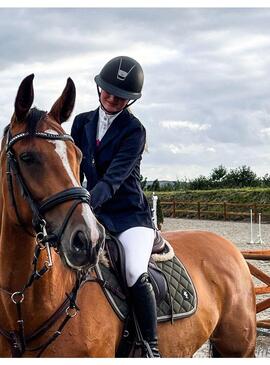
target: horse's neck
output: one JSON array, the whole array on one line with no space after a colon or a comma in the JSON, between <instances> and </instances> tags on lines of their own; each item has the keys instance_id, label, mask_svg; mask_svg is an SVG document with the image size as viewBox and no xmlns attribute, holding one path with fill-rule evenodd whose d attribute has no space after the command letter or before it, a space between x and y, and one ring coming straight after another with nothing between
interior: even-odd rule
<instances>
[{"instance_id":1,"label":"horse's neck","mask_svg":"<svg viewBox=\"0 0 270 365\"><path fill-rule=\"evenodd\" d=\"M32 262L34 257L35 239L29 236L19 227L13 225L2 215L0 238L0 287L10 292L21 291L28 281L33 271L33 267ZM38 324L44 322L62 303L66 298L65 293L70 291L74 282L74 276L69 270L65 268L57 254L52 251L53 267L48 271L39 280L35 280L31 286L26 289L24 302L22 304L25 316L31 321L37 322L35 317L38 313ZM10 301L10 296L1 291L0 293L1 303L6 309L5 317L11 316L7 324L14 325L14 304ZM47 259L46 250L43 250L38 261L38 269L41 269L44 263ZM36 327L36 324L32 326Z\"/></svg>"}]
</instances>

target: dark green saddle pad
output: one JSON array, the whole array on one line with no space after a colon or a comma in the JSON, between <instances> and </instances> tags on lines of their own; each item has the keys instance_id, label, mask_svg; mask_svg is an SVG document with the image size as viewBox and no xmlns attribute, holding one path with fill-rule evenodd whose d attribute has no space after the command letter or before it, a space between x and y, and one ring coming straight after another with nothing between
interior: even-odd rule
<instances>
[{"instance_id":1,"label":"dark green saddle pad","mask_svg":"<svg viewBox=\"0 0 270 365\"><path fill-rule=\"evenodd\" d=\"M175 255L172 259L162 262L156 262L157 266L162 270L166 277L169 288L164 299L159 304L157 308L157 316L158 322L180 319L190 316L195 313L197 306L197 294L193 283L188 273L183 264ZM108 284L103 286L104 293L115 312L121 320L125 320L129 312L129 308L127 303L121 295L117 295L117 292L121 292L121 287L119 281L111 268L99 263L95 269L98 278L104 281ZM110 290L110 288L115 288L116 290Z\"/></svg>"}]
</instances>

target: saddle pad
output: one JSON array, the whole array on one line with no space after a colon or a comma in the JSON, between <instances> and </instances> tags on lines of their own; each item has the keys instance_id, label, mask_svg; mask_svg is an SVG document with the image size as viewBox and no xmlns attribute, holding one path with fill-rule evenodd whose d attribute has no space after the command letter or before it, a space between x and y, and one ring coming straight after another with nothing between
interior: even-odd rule
<instances>
[{"instance_id":1,"label":"saddle pad","mask_svg":"<svg viewBox=\"0 0 270 365\"><path fill-rule=\"evenodd\" d=\"M162 270L166 277L169 289L164 300L160 303L157 309L157 317L159 322L187 317L195 313L197 306L197 296L195 288L191 279L189 275L182 262L175 256L170 260L162 262L156 262L157 266Z\"/></svg>"},{"instance_id":2,"label":"saddle pad","mask_svg":"<svg viewBox=\"0 0 270 365\"><path fill-rule=\"evenodd\" d=\"M165 275L169 286L169 290L166 295L165 299L160 303L157 309L157 318L158 322L163 322L182 318L190 316L196 311L197 305L197 297L195 288L188 273L183 265L175 255L171 260L156 263ZM107 287L103 286L104 293L115 312L121 320L125 320L128 314L129 310L127 302L121 298L110 289L110 287L116 288L119 291L121 291L119 281L113 271L109 268L99 263L95 269L98 278L103 280L108 283Z\"/></svg>"}]
</instances>

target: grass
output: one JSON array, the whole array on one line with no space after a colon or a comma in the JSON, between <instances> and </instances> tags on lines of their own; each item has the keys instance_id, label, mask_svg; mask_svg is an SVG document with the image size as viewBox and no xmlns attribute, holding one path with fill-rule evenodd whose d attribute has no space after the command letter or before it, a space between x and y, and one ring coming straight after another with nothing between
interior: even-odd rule
<instances>
[{"instance_id":1,"label":"grass","mask_svg":"<svg viewBox=\"0 0 270 365\"><path fill-rule=\"evenodd\" d=\"M250 208L254 208L255 203L258 207L256 209L256 213L262 212L262 218L269 220L270 218L270 207L263 207L259 205L270 204L270 188L240 188L238 189L226 189L204 190L187 190L164 192L156 192L159 198L160 202L173 201L173 200L184 203L176 203L176 217L182 217L193 218L199 215L191 212L193 210L198 211L197 203L201 201L201 218L223 219L224 213L224 207L223 203L249 204L250 206L237 207L228 206L229 211L233 213L229 219L238 220L248 219ZM172 212L172 206L162 206L164 216L171 216ZM211 205L207 206L205 202L220 203L220 205ZM146 192L146 195L149 199L153 192ZM190 212L184 213L179 210L189 210ZM213 211L213 215L206 212ZM239 212L239 217L236 213Z\"/></svg>"}]
</instances>

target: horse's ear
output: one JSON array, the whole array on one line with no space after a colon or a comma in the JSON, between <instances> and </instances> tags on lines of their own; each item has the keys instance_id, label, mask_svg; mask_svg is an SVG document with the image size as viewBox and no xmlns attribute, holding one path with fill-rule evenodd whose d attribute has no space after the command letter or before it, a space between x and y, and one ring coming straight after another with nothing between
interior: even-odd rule
<instances>
[{"instance_id":1,"label":"horse's ear","mask_svg":"<svg viewBox=\"0 0 270 365\"><path fill-rule=\"evenodd\" d=\"M19 87L15 101L15 116L17 121L23 121L30 109L32 105L34 98L34 93L33 84L34 74L30 74L32 75L27 76L21 83Z\"/></svg>"},{"instance_id":2,"label":"horse's ear","mask_svg":"<svg viewBox=\"0 0 270 365\"><path fill-rule=\"evenodd\" d=\"M73 110L75 102L76 94L76 90L75 85L72 79L68 77L66 85L60 98L56 101L51 109L50 113L53 118L61 124L62 123L66 121L70 116Z\"/></svg>"}]
</instances>

